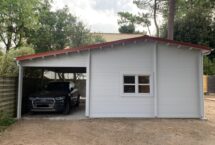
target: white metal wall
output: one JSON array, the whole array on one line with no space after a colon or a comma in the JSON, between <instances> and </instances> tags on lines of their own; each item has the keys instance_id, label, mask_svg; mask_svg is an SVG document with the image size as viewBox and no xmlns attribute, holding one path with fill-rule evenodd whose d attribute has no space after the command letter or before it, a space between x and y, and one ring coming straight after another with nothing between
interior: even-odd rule
<instances>
[{"instance_id":1,"label":"white metal wall","mask_svg":"<svg viewBox=\"0 0 215 145\"><path fill-rule=\"evenodd\" d=\"M200 51L192 49L186 48L178 48L175 46L160 45L158 47L158 117L174 117L178 118L182 117L182 118L186 117L193 118L191 117L197 118L201 117L200 116L199 81L199 74L198 76L199 63L198 59Z\"/></svg>"},{"instance_id":2,"label":"white metal wall","mask_svg":"<svg viewBox=\"0 0 215 145\"><path fill-rule=\"evenodd\" d=\"M153 74L153 50L154 44L149 43L145 42L146 43L141 43L133 44L98 50L92 51L91 54L91 82L90 105L90 117L153 117L154 113L154 105L153 96L123 96L120 91L122 86L121 78L123 73L135 73L146 74L150 73Z\"/></svg>"},{"instance_id":3,"label":"white metal wall","mask_svg":"<svg viewBox=\"0 0 215 145\"><path fill-rule=\"evenodd\" d=\"M21 63L23 67L29 66L30 67L86 67L88 64L88 52L79 52L81 53L76 53L65 55L67 54L62 55L50 56L42 58L35 59L26 61L24 61Z\"/></svg>"}]
</instances>

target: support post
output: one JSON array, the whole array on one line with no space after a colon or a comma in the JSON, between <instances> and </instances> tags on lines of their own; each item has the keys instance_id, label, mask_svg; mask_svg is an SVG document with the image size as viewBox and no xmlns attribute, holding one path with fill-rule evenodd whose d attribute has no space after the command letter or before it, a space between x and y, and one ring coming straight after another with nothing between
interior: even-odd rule
<instances>
[{"instance_id":1,"label":"support post","mask_svg":"<svg viewBox=\"0 0 215 145\"><path fill-rule=\"evenodd\" d=\"M153 73L154 71L153 75L154 85L153 84L154 90L154 117L157 118L158 116L158 95L157 90L158 92L157 87L158 89L157 84L157 58L158 54L157 56L158 50L157 51L158 47L157 49L158 45L158 44L156 41L155 46L153 52L153 67L154 65L153 71L154 69Z\"/></svg>"},{"instance_id":2,"label":"support post","mask_svg":"<svg viewBox=\"0 0 215 145\"><path fill-rule=\"evenodd\" d=\"M18 63L19 67L19 71L18 84L18 91L17 106L17 119L21 119L21 114L22 110L21 112L22 108L22 93L23 89L22 91L23 85L23 67L19 64Z\"/></svg>"},{"instance_id":3,"label":"support post","mask_svg":"<svg viewBox=\"0 0 215 145\"><path fill-rule=\"evenodd\" d=\"M87 75L86 80L86 109L85 107L86 111L85 109L85 115L88 117L90 117L90 86L91 72L91 52L89 49L88 56L88 64L86 70L87 70L86 73L87 71L86 77Z\"/></svg>"},{"instance_id":4,"label":"support post","mask_svg":"<svg viewBox=\"0 0 215 145\"><path fill-rule=\"evenodd\" d=\"M199 89L198 89L199 91L199 95L200 103L199 107L200 105L200 118L203 119L204 119L205 115L204 117L204 100L203 85L203 55L201 51L199 54L198 62L199 70L198 69L199 73L199 77L198 75L199 79L198 77L199 83L198 81L199 85Z\"/></svg>"}]
</instances>

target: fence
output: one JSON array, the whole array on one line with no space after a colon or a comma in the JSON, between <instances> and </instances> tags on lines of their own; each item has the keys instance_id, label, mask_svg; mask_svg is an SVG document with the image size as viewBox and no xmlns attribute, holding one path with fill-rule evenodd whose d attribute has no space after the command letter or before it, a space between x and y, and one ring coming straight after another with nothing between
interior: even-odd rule
<instances>
[{"instance_id":1,"label":"fence","mask_svg":"<svg viewBox=\"0 0 215 145\"><path fill-rule=\"evenodd\" d=\"M211 76L208 76L208 93L215 93L215 75Z\"/></svg>"},{"instance_id":2,"label":"fence","mask_svg":"<svg viewBox=\"0 0 215 145\"><path fill-rule=\"evenodd\" d=\"M13 116L15 115L16 109L16 102L17 86L17 78L15 77L0 77L0 111L3 111L8 113L8 115Z\"/></svg>"},{"instance_id":3,"label":"fence","mask_svg":"<svg viewBox=\"0 0 215 145\"><path fill-rule=\"evenodd\" d=\"M213 75L209 76L205 75L203 81L204 79L203 83L204 81L203 87L204 85L204 93L209 94L215 93L215 75Z\"/></svg>"}]
</instances>

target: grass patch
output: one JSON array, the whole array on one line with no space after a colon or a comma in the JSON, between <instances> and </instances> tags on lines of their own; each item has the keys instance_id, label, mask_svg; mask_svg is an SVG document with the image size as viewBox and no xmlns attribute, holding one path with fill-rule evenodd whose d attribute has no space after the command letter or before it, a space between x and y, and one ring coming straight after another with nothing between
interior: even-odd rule
<instances>
[{"instance_id":1,"label":"grass patch","mask_svg":"<svg viewBox=\"0 0 215 145\"><path fill-rule=\"evenodd\" d=\"M0 126L8 126L14 123L15 123L15 119L11 118L2 118L4 119L0 119Z\"/></svg>"},{"instance_id":2,"label":"grass patch","mask_svg":"<svg viewBox=\"0 0 215 145\"><path fill-rule=\"evenodd\" d=\"M10 117L11 116L7 113L2 111L0 113L0 132L4 131L6 128L16 122L16 120L14 118Z\"/></svg>"}]
</instances>

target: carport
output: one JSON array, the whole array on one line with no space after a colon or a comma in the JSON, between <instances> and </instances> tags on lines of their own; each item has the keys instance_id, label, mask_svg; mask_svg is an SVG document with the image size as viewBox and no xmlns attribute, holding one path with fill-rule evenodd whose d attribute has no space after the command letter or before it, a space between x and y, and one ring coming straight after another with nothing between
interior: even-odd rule
<instances>
[{"instance_id":1,"label":"carport","mask_svg":"<svg viewBox=\"0 0 215 145\"><path fill-rule=\"evenodd\" d=\"M17 61L19 68L19 76L18 81L19 79L18 89L17 110L17 117L19 120L22 116L22 112L23 92L23 84L24 74L26 69L41 69L51 71L57 73L85 73L86 75L86 91L85 112L85 116L89 116L89 75L90 77L89 67L90 53L88 52L83 52L81 53L78 51L74 53L68 52L64 50L62 51L63 50L59 51L55 51L49 54L50 53L44 53L32 55L27 56L27 59L25 55L25 57L20 57ZM76 53L77 53L81 54L77 57Z\"/></svg>"},{"instance_id":2,"label":"carport","mask_svg":"<svg viewBox=\"0 0 215 145\"><path fill-rule=\"evenodd\" d=\"M19 85L17 118L21 118L21 110L23 79L23 70L28 67L48 68L60 71L69 69L86 68L86 105L85 116L93 118L108 117L125 117L180 118L204 118L204 108L202 84L202 59L204 54L210 53L211 49L207 47L160 38L148 36L144 36L134 38L126 39L80 47L36 54L16 58L19 66Z\"/></svg>"}]
</instances>

